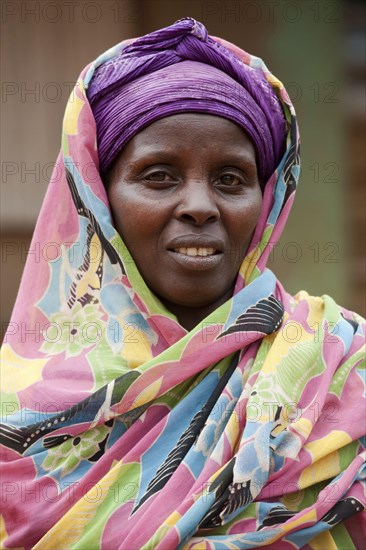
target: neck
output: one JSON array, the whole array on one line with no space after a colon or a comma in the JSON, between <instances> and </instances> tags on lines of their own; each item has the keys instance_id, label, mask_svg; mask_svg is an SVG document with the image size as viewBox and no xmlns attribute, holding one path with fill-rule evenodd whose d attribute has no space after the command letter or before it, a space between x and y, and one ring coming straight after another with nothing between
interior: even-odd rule
<instances>
[{"instance_id":1,"label":"neck","mask_svg":"<svg viewBox=\"0 0 366 550\"><path fill-rule=\"evenodd\" d=\"M226 294L216 301L208 305L200 306L199 307L185 306L171 302L167 300L160 299L167 309L176 316L179 322L187 331L191 331L198 324L210 314L232 297L232 288Z\"/></svg>"}]
</instances>

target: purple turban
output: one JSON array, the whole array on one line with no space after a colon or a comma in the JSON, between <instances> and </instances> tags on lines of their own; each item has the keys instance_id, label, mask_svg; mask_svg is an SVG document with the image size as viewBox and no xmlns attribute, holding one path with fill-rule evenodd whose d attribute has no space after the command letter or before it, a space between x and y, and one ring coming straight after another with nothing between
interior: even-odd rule
<instances>
[{"instance_id":1,"label":"purple turban","mask_svg":"<svg viewBox=\"0 0 366 550\"><path fill-rule=\"evenodd\" d=\"M286 124L283 112L277 97L261 71L247 66L231 52L210 37L202 24L187 17L170 26L139 38L126 47L118 57L101 65L95 72L88 88L88 96L96 122L101 177L106 174L127 142L141 130L157 120L170 115L189 112L206 113L226 118L238 124L246 131L255 148L259 178L264 184L276 168L285 150Z\"/></svg>"}]
</instances>

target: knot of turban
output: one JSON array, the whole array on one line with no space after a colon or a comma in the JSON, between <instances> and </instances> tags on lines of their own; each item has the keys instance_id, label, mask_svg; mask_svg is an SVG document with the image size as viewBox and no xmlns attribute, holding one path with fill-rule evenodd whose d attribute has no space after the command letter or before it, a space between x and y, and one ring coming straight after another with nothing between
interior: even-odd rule
<instances>
[{"instance_id":1,"label":"knot of turban","mask_svg":"<svg viewBox=\"0 0 366 550\"><path fill-rule=\"evenodd\" d=\"M135 40L122 51L118 57L101 65L97 68L89 85L88 96L96 123L101 177L106 175L119 153L129 140L141 130L158 119L175 114L190 112L205 113L223 117L236 123L244 129L252 141L255 148L259 179L265 183L276 168L285 150L286 122L279 100L261 70L249 67L231 52L208 35L206 28L200 23L190 18L185 18L168 27L149 34Z\"/></svg>"}]
</instances>

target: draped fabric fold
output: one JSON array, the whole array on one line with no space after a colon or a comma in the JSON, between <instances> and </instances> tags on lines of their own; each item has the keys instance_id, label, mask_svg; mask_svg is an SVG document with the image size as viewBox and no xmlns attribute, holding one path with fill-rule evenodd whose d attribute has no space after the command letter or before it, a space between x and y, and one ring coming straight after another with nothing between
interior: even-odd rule
<instances>
[{"instance_id":1,"label":"draped fabric fold","mask_svg":"<svg viewBox=\"0 0 366 550\"><path fill-rule=\"evenodd\" d=\"M133 41L124 41L104 54L82 72L68 103L63 124L62 146L38 221L15 307L2 348L2 375L1 473L2 483L1 540L3 548L67 549L242 549L260 547L278 549L361 548L364 541L365 501L365 397L364 320L336 304L329 296L313 297L302 291L291 297L265 265L273 245L278 241L293 201L299 175L299 139L295 112L285 89L260 60L219 38L210 37L202 24L189 18ZM146 66L166 66L177 55L217 67L216 49L220 49L221 70L239 80L236 64L246 66L256 83L265 80L276 94L288 124L286 151L265 185L260 218L238 276L233 297L188 333L145 284L112 221L106 192L100 177L95 122L90 105L98 78L107 81L117 69L126 82L146 72Z\"/></svg>"}]
</instances>

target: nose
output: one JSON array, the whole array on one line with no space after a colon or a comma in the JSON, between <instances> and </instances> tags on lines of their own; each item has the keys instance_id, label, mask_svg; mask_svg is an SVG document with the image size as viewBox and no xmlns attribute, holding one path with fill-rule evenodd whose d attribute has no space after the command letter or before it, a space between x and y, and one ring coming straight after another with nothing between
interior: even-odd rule
<instances>
[{"instance_id":1,"label":"nose","mask_svg":"<svg viewBox=\"0 0 366 550\"><path fill-rule=\"evenodd\" d=\"M220 212L214 196L214 192L208 183L198 180L185 184L183 189L180 195L180 199L178 207L176 211L177 218L183 221L199 226L217 221L220 217Z\"/></svg>"}]
</instances>

